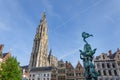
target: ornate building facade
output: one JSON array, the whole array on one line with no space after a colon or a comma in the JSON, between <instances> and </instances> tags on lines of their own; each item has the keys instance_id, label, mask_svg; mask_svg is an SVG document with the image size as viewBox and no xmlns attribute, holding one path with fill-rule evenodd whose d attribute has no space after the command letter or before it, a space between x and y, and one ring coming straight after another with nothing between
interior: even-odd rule
<instances>
[{"instance_id":1,"label":"ornate building facade","mask_svg":"<svg viewBox=\"0 0 120 80\"><path fill-rule=\"evenodd\" d=\"M79 80L84 80L85 79L84 74L84 69L82 65L81 65L79 61L78 62L78 63L76 67L75 68L75 72L76 78L74 79Z\"/></svg>"},{"instance_id":2,"label":"ornate building facade","mask_svg":"<svg viewBox=\"0 0 120 80\"><path fill-rule=\"evenodd\" d=\"M65 62L61 60L59 61L58 62L58 66L56 67L42 67L32 68L30 71L30 73L29 80L85 80L83 73L84 73L84 69L80 63L79 61L74 69L73 65L69 62L67 61Z\"/></svg>"},{"instance_id":3,"label":"ornate building facade","mask_svg":"<svg viewBox=\"0 0 120 80\"><path fill-rule=\"evenodd\" d=\"M85 80L83 73L84 75L84 69L80 63L79 61L74 69L73 65L69 62L68 61L64 62L63 60L59 60L61 61L58 61L58 66L57 67L52 69L52 73L51 80Z\"/></svg>"},{"instance_id":4,"label":"ornate building facade","mask_svg":"<svg viewBox=\"0 0 120 80\"><path fill-rule=\"evenodd\" d=\"M57 75L57 80L66 80L66 74L65 69L66 71L66 64L62 61L64 60L59 60L61 61L58 61L57 73L58 77Z\"/></svg>"},{"instance_id":5,"label":"ornate building facade","mask_svg":"<svg viewBox=\"0 0 120 80\"><path fill-rule=\"evenodd\" d=\"M110 49L109 54L108 56L107 53L103 53L95 58L94 61L96 70L100 73L100 77L99 75L98 80L120 80L119 68L117 67L119 66L116 60L117 58L116 59L117 56L116 55L117 53L112 54L112 52Z\"/></svg>"},{"instance_id":6,"label":"ornate building facade","mask_svg":"<svg viewBox=\"0 0 120 80\"><path fill-rule=\"evenodd\" d=\"M51 80L51 76L52 72L50 71L52 71L52 67L38 67L36 68L32 68L30 71L30 75L29 80Z\"/></svg>"},{"instance_id":7,"label":"ornate building facade","mask_svg":"<svg viewBox=\"0 0 120 80\"><path fill-rule=\"evenodd\" d=\"M66 72L65 70L66 74L66 80L74 80L75 78L75 71L73 65L69 62L66 61Z\"/></svg>"},{"instance_id":8,"label":"ornate building facade","mask_svg":"<svg viewBox=\"0 0 120 80\"><path fill-rule=\"evenodd\" d=\"M118 73L120 76L120 50L118 48L117 50L114 54L113 56L116 61L116 62L118 66Z\"/></svg>"}]
</instances>

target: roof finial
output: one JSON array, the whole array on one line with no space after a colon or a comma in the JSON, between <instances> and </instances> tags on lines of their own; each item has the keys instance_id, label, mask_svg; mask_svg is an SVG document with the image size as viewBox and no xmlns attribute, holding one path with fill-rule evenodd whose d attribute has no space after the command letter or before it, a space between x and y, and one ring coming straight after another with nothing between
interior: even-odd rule
<instances>
[{"instance_id":1,"label":"roof finial","mask_svg":"<svg viewBox=\"0 0 120 80\"><path fill-rule=\"evenodd\" d=\"M42 19L43 21L46 17L46 13L44 11L42 14Z\"/></svg>"},{"instance_id":2,"label":"roof finial","mask_svg":"<svg viewBox=\"0 0 120 80\"><path fill-rule=\"evenodd\" d=\"M49 55L53 54L52 53L52 49L50 49Z\"/></svg>"}]
</instances>

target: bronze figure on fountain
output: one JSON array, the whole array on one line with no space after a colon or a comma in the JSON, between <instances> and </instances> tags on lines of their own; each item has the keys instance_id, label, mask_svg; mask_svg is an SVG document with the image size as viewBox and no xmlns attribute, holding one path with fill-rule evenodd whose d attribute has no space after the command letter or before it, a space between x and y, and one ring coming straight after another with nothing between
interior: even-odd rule
<instances>
[{"instance_id":1,"label":"bronze figure on fountain","mask_svg":"<svg viewBox=\"0 0 120 80\"><path fill-rule=\"evenodd\" d=\"M93 49L92 51L91 46L92 45L88 44L87 40L86 42L86 38L87 38L91 36L94 36L88 33L84 32L82 34L83 40L85 43L83 52L82 50L78 50L80 51L80 57L83 61L83 63L85 70L84 75L86 80L97 80L97 78L99 75L99 74L95 69L95 67L92 61L93 59L93 55L95 54L96 50L97 49Z\"/></svg>"}]
</instances>

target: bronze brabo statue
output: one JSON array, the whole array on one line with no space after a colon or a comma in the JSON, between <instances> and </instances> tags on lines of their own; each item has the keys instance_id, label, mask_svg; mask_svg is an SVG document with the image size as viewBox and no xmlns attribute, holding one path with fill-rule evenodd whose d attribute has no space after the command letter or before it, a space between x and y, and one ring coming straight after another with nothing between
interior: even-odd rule
<instances>
[{"instance_id":1,"label":"bronze brabo statue","mask_svg":"<svg viewBox=\"0 0 120 80\"><path fill-rule=\"evenodd\" d=\"M93 63L92 64L93 57L94 53L95 55L96 49L91 50L93 49L91 49L91 45L87 43L89 42L86 41L86 37L87 38L91 36L94 36L88 33L84 32L82 34L83 40L85 43L83 52L81 49L80 52L80 57L83 61L83 63L85 70L84 75L86 80L97 80L97 78L99 75L99 74L95 69L95 67Z\"/></svg>"}]
</instances>

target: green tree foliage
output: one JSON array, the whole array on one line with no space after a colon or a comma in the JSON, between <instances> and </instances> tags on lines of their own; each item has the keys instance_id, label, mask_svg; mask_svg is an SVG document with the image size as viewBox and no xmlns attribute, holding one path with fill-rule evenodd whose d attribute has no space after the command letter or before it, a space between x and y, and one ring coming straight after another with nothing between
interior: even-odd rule
<instances>
[{"instance_id":1,"label":"green tree foliage","mask_svg":"<svg viewBox=\"0 0 120 80\"><path fill-rule=\"evenodd\" d=\"M19 62L17 62L17 59L13 57L11 57L7 59L6 62L5 62L1 64L0 75L0 80L22 80L21 67L20 69Z\"/></svg>"}]
</instances>

